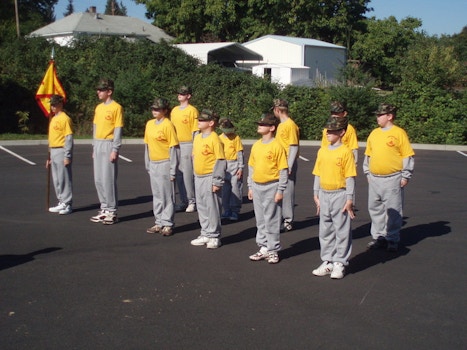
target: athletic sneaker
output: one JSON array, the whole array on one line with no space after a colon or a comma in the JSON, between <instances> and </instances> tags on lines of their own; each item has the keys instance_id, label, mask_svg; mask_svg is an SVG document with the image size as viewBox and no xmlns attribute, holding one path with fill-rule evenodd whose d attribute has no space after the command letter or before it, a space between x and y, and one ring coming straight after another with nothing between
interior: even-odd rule
<instances>
[{"instance_id":1,"label":"athletic sneaker","mask_svg":"<svg viewBox=\"0 0 467 350\"><path fill-rule=\"evenodd\" d=\"M90 221L97 223L102 223L104 219L107 215L107 211L105 210L100 210L102 211L98 211L97 215L94 216L90 218Z\"/></svg>"},{"instance_id":2,"label":"athletic sneaker","mask_svg":"<svg viewBox=\"0 0 467 350\"><path fill-rule=\"evenodd\" d=\"M227 211L225 212L221 215L221 219L230 219L230 218L232 214L232 212L231 211Z\"/></svg>"},{"instance_id":3,"label":"athletic sneaker","mask_svg":"<svg viewBox=\"0 0 467 350\"><path fill-rule=\"evenodd\" d=\"M164 226L161 230L160 233L164 236L171 236L173 234L173 230L172 227L168 226Z\"/></svg>"},{"instance_id":4,"label":"athletic sneaker","mask_svg":"<svg viewBox=\"0 0 467 350\"><path fill-rule=\"evenodd\" d=\"M378 239L374 239L367 244L367 248L370 249L377 249L386 248L388 243L386 239L383 237L378 237Z\"/></svg>"},{"instance_id":5,"label":"athletic sneaker","mask_svg":"<svg viewBox=\"0 0 467 350\"><path fill-rule=\"evenodd\" d=\"M175 211L178 212L184 212L186 210L187 206L187 204L186 203L182 203L180 204L176 204L175 207Z\"/></svg>"},{"instance_id":6,"label":"athletic sneaker","mask_svg":"<svg viewBox=\"0 0 467 350\"><path fill-rule=\"evenodd\" d=\"M319 267L312 271L313 275L318 276L325 276L331 274L333 270L333 264L327 261L324 261Z\"/></svg>"},{"instance_id":7,"label":"athletic sneaker","mask_svg":"<svg viewBox=\"0 0 467 350\"><path fill-rule=\"evenodd\" d=\"M209 238L209 240L206 245L206 248L211 249L215 249L220 247L221 246L221 242L219 238Z\"/></svg>"},{"instance_id":8,"label":"athletic sneaker","mask_svg":"<svg viewBox=\"0 0 467 350\"><path fill-rule=\"evenodd\" d=\"M118 222L117 214L115 212L111 212L107 211L105 217L103 218L102 223L106 225L110 225Z\"/></svg>"},{"instance_id":9,"label":"athletic sneaker","mask_svg":"<svg viewBox=\"0 0 467 350\"><path fill-rule=\"evenodd\" d=\"M275 264L279 262L279 257L278 253L274 251L275 252L270 252L268 253L267 262L270 264Z\"/></svg>"},{"instance_id":10,"label":"athletic sneaker","mask_svg":"<svg viewBox=\"0 0 467 350\"><path fill-rule=\"evenodd\" d=\"M51 207L49 208L49 212L55 213L59 213L62 210L66 209L66 204L59 202L57 206L53 207Z\"/></svg>"},{"instance_id":11,"label":"athletic sneaker","mask_svg":"<svg viewBox=\"0 0 467 350\"><path fill-rule=\"evenodd\" d=\"M191 213L196 211L196 204L194 203L190 203L186 208L185 212L187 213Z\"/></svg>"},{"instance_id":12,"label":"athletic sneaker","mask_svg":"<svg viewBox=\"0 0 467 350\"><path fill-rule=\"evenodd\" d=\"M64 209L60 210L59 213L61 215L66 215L72 213L72 209L71 205L66 205Z\"/></svg>"},{"instance_id":13,"label":"athletic sneaker","mask_svg":"<svg viewBox=\"0 0 467 350\"><path fill-rule=\"evenodd\" d=\"M387 246L386 250L389 252L396 252L398 249L398 243L396 242L391 241L387 241Z\"/></svg>"},{"instance_id":14,"label":"athletic sneaker","mask_svg":"<svg viewBox=\"0 0 467 350\"><path fill-rule=\"evenodd\" d=\"M152 234L159 233L161 231L162 227L156 224L157 225L155 225L151 227L146 230L147 233Z\"/></svg>"},{"instance_id":15,"label":"athletic sneaker","mask_svg":"<svg viewBox=\"0 0 467 350\"><path fill-rule=\"evenodd\" d=\"M332 272L330 276L330 278L335 279L341 279L344 277L345 269L344 265L342 263L338 262L334 262Z\"/></svg>"},{"instance_id":16,"label":"athletic sneaker","mask_svg":"<svg viewBox=\"0 0 467 350\"><path fill-rule=\"evenodd\" d=\"M238 221L238 213L236 212L232 212L229 218L232 221Z\"/></svg>"},{"instance_id":17,"label":"athletic sneaker","mask_svg":"<svg viewBox=\"0 0 467 350\"><path fill-rule=\"evenodd\" d=\"M291 222L285 221L284 220L283 226L283 230L286 232L293 230L293 226Z\"/></svg>"},{"instance_id":18,"label":"athletic sneaker","mask_svg":"<svg viewBox=\"0 0 467 350\"><path fill-rule=\"evenodd\" d=\"M259 251L254 254L249 256L249 259L253 261L258 261L263 260L268 258L268 252L266 247L261 247Z\"/></svg>"},{"instance_id":19,"label":"athletic sneaker","mask_svg":"<svg viewBox=\"0 0 467 350\"><path fill-rule=\"evenodd\" d=\"M198 236L198 237L190 242L192 246L193 245L196 246L201 246L207 244L209 242L209 238L205 236Z\"/></svg>"}]
</instances>

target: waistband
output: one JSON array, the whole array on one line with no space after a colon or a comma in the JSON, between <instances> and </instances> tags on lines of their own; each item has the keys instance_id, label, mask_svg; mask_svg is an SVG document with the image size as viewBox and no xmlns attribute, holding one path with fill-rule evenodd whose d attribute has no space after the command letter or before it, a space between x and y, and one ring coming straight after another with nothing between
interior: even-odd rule
<instances>
[{"instance_id":1,"label":"waistband","mask_svg":"<svg viewBox=\"0 0 467 350\"><path fill-rule=\"evenodd\" d=\"M369 173L370 175L375 177L386 178L396 176L401 174L402 173L400 170L399 172L388 174L380 175L371 173L370 171Z\"/></svg>"}]
</instances>

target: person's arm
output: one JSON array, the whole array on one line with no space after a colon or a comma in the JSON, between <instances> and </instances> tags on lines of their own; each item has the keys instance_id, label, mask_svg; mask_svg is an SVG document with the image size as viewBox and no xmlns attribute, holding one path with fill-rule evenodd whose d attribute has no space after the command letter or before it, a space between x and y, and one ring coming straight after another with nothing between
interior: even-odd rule
<instances>
[{"instance_id":1,"label":"person's arm","mask_svg":"<svg viewBox=\"0 0 467 350\"><path fill-rule=\"evenodd\" d=\"M169 151L170 155L170 180L173 181L175 180L176 176L176 170L178 166L179 162L178 156L180 152L178 151L179 147L178 145L173 147L170 147Z\"/></svg>"},{"instance_id":2,"label":"person's arm","mask_svg":"<svg viewBox=\"0 0 467 350\"><path fill-rule=\"evenodd\" d=\"M248 175L247 179L248 193L248 199L251 200L253 199L253 195L252 186L253 182L252 178L253 174L253 167L249 165L248 166Z\"/></svg>"},{"instance_id":3,"label":"person's arm","mask_svg":"<svg viewBox=\"0 0 467 350\"><path fill-rule=\"evenodd\" d=\"M289 148L288 161L287 159L289 172L291 172L293 168L294 163L296 160L299 148L298 145L290 145Z\"/></svg>"},{"instance_id":4,"label":"person's arm","mask_svg":"<svg viewBox=\"0 0 467 350\"><path fill-rule=\"evenodd\" d=\"M366 155L364 156L363 167L363 171L366 176L368 176L370 174L369 167L369 161L370 157Z\"/></svg>"},{"instance_id":5,"label":"person's arm","mask_svg":"<svg viewBox=\"0 0 467 350\"><path fill-rule=\"evenodd\" d=\"M145 151L144 155L145 167L146 171L149 172L149 163L150 165L149 154L148 146L149 145L145 144Z\"/></svg>"},{"instance_id":6,"label":"person's arm","mask_svg":"<svg viewBox=\"0 0 467 350\"><path fill-rule=\"evenodd\" d=\"M283 198L283 193L287 186L288 178L288 169L281 169L279 173L279 181L277 191L275 195L274 201L277 203L281 201Z\"/></svg>"},{"instance_id":7,"label":"person's arm","mask_svg":"<svg viewBox=\"0 0 467 350\"><path fill-rule=\"evenodd\" d=\"M243 150L237 152L237 160L238 168L236 174L236 175L239 179L242 178L243 174L244 162L244 154Z\"/></svg>"},{"instance_id":8,"label":"person's arm","mask_svg":"<svg viewBox=\"0 0 467 350\"><path fill-rule=\"evenodd\" d=\"M414 157L410 156L403 159L403 165L402 174L401 187L403 187L407 185L409 181L413 174L414 166Z\"/></svg>"},{"instance_id":9,"label":"person's arm","mask_svg":"<svg viewBox=\"0 0 467 350\"><path fill-rule=\"evenodd\" d=\"M65 166L71 163L72 159L73 145L73 135L71 134L65 136L64 155L64 162Z\"/></svg>"},{"instance_id":10,"label":"person's arm","mask_svg":"<svg viewBox=\"0 0 467 350\"><path fill-rule=\"evenodd\" d=\"M358 163L358 149L353 149L352 151L354 158L356 166Z\"/></svg>"},{"instance_id":11,"label":"person's arm","mask_svg":"<svg viewBox=\"0 0 467 350\"><path fill-rule=\"evenodd\" d=\"M217 159L214 167L212 176L213 180L213 186L219 187L219 188L223 186L224 182L225 175L227 163L225 159Z\"/></svg>"},{"instance_id":12,"label":"person's arm","mask_svg":"<svg viewBox=\"0 0 467 350\"><path fill-rule=\"evenodd\" d=\"M344 206L342 210L343 213L347 212L352 220L355 216L353 209L353 198L355 190L355 178L353 177L347 177L346 180L346 195L347 199Z\"/></svg>"}]
</instances>

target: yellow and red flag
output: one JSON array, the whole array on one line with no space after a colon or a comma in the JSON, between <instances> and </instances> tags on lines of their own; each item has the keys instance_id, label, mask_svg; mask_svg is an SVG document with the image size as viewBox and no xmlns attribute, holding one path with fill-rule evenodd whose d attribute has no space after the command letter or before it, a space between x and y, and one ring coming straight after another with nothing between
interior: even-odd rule
<instances>
[{"instance_id":1,"label":"yellow and red flag","mask_svg":"<svg viewBox=\"0 0 467 350\"><path fill-rule=\"evenodd\" d=\"M64 89L57 77L55 65L52 58L49 63L49 66L41 83L36 93L36 101L46 117L48 118L50 114L50 97L54 94L61 95L66 101L66 94Z\"/></svg>"}]
</instances>

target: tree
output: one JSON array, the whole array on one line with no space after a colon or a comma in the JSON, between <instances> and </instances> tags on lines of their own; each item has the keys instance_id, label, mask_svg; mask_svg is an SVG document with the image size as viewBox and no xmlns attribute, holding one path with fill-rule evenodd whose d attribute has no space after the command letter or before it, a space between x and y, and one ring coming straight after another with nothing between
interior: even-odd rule
<instances>
[{"instance_id":1,"label":"tree","mask_svg":"<svg viewBox=\"0 0 467 350\"><path fill-rule=\"evenodd\" d=\"M18 2L18 9L20 28L20 35L24 36L37 29L54 21L55 20L54 7L57 4L58 0L23 0ZM14 0L4 0L0 2L0 42L11 40L16 38L16 28Z\"/></svg>"},{"instance_id":2,"label":"tree","mask_svg":"<svg viewBox=\"0 0 467 350\"><path fill-rule=\"evenodd\" d=\"M386 19L381 20L377 20L373 17L367 21L368 32L360 34L350 51L350 58L359 61L361 68L375 78L383 88L391 88L396 85L401 81L401 73L402 61L406 53L409 46L419 37L425 35L416 32L415 29L421 26L422 22L418 19L412 17L408 17L404 19L399 23L395 17L391 16Z\"/></svg>"},{"instance_id":3,"label":"tree","mask_svg":"<svg viewBox=\"0 0 467 350\"><path fill-rule=\"evenodd\" d=\"M341 44L350 45L354 34L364 30L364 14L372 8L366 7L370 0L330 0L326 1L314 0L247 0L228 1L222 0L176 0L172 1L158 0L133 0L146 6L148 18L155 18L154 24L176 38L180 42L225 41L233 41L244 42L268 34L288 35L310 37Z\"/></svg>"},{"instance_id":4,"label":"tree","mask_svg":"<svg viewBox=\"0 0 467 350\"><path fill-rule=\"evenodd\" d=\"M68 4L66 8L66 12L63 13L64 18L65 17L70 15L75 12L74 11L73 0L68 0Z\"/></svg>"},{"instance_id":5,"label":"tree","mask_svg":"<svg viewBox=\"0 0 467 350\"><path fill-rule=\"evenodd\" d=\"M127 16L127 9L123 4L121 1L120 4L114 0L107 0L106 6L104 14L109 15Z\"/></svg>"}]
</instances>

